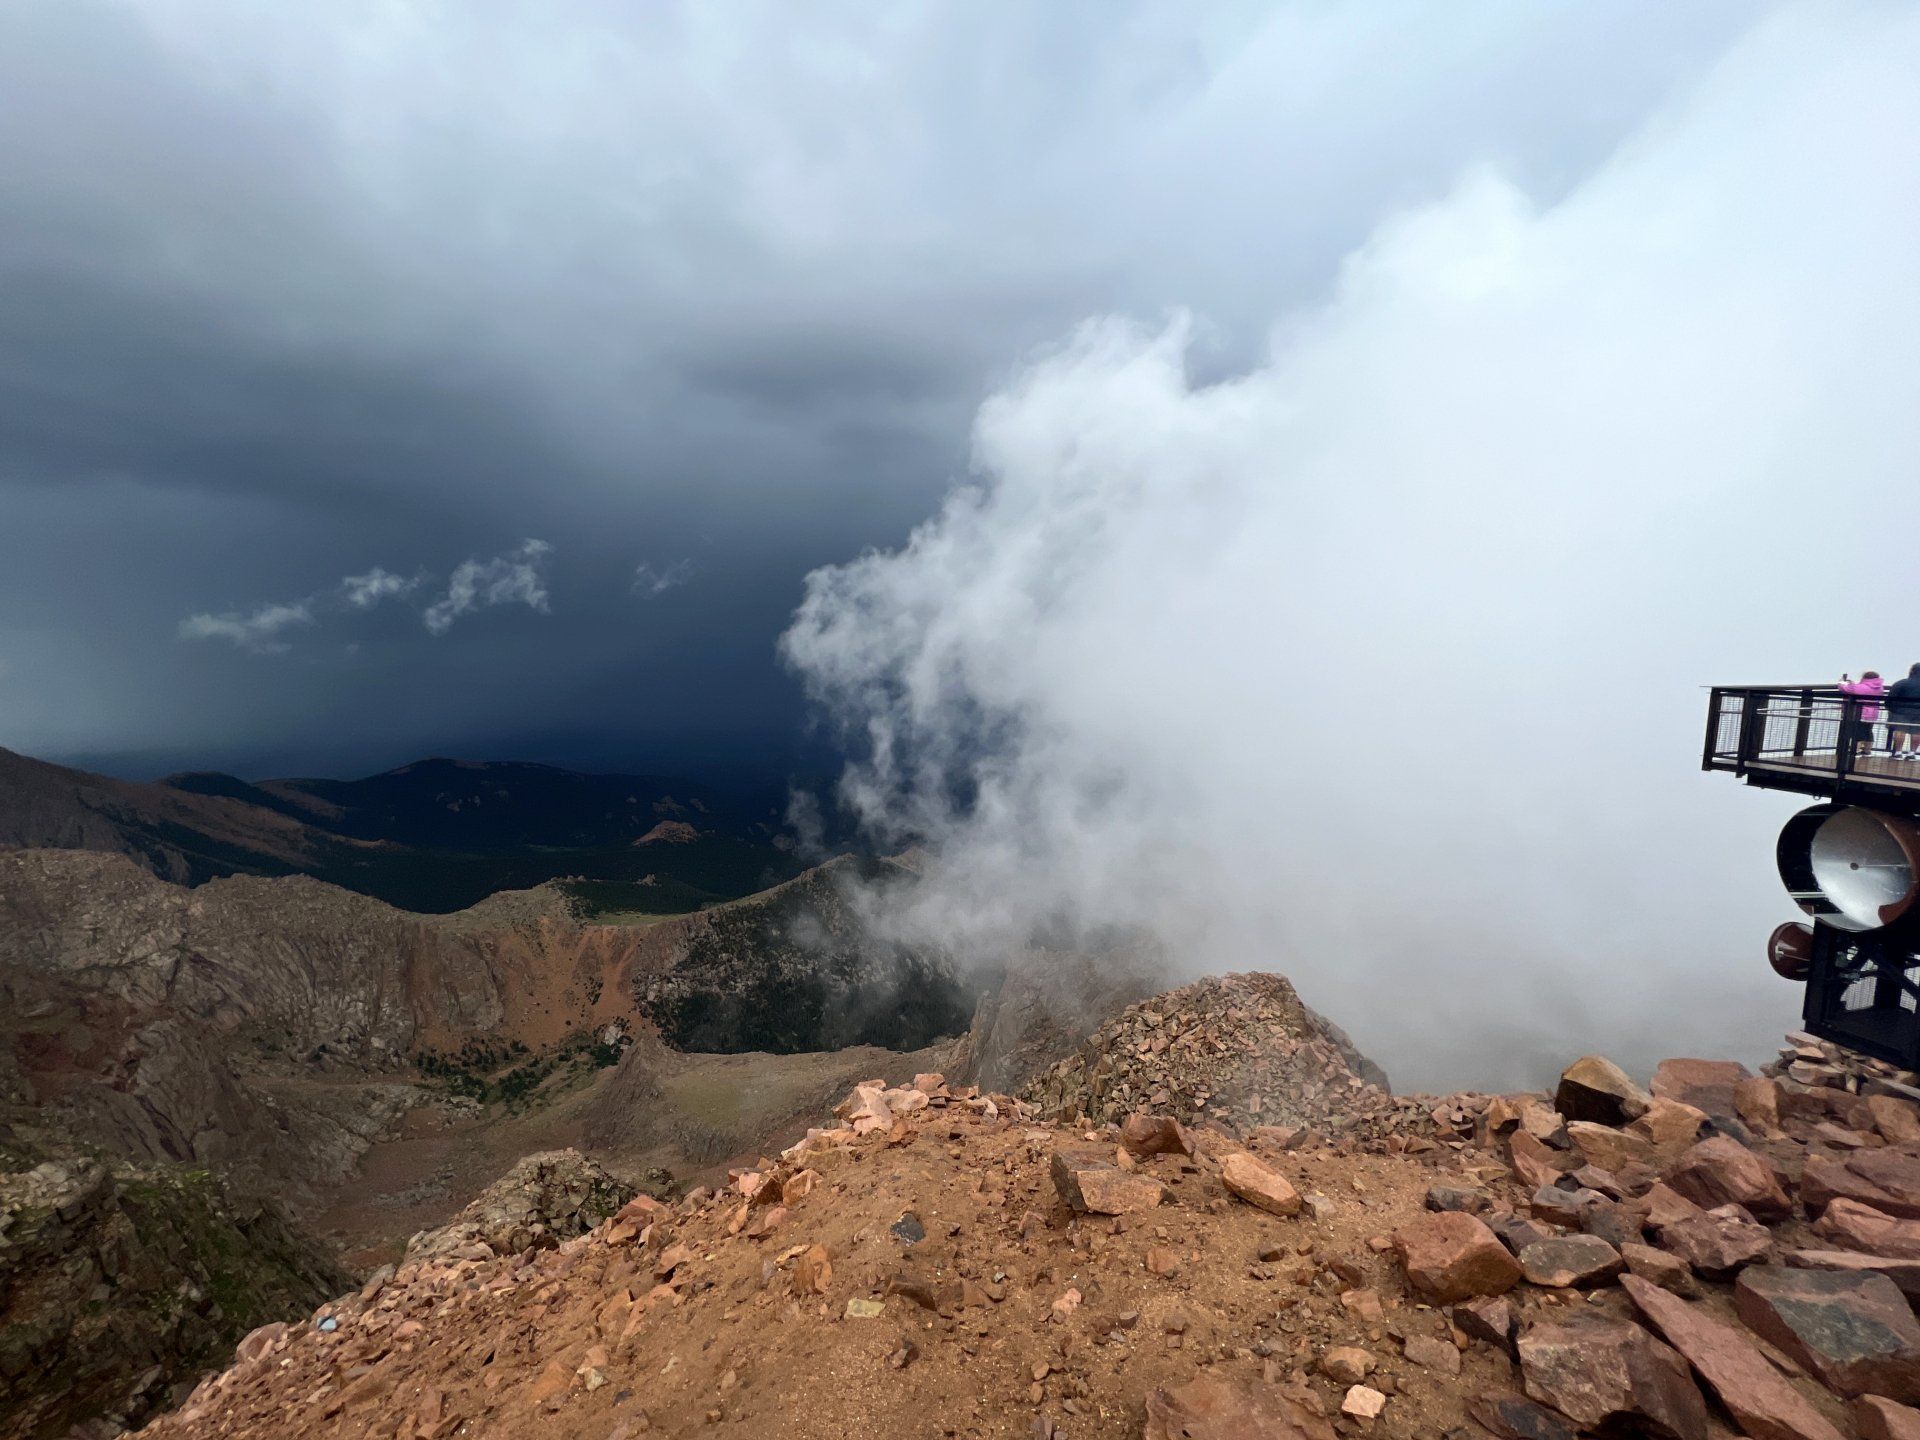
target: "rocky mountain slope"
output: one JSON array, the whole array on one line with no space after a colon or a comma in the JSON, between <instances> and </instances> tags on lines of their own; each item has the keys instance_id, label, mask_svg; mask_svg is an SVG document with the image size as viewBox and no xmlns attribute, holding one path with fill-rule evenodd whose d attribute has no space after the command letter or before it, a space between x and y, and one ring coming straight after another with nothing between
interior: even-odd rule
<instances>
[{"instance_id":1,"label":"rocky mountain slope","mask_svg":"<svg viewBox=\"0 0 1920 1440\"><path fill-rule=\"evenodd\" d=\"M244 1347L242 1360L144 1433L173 1437L500 1435L618 1440L740 1424L794 1436L1120 1436L1160 1440L1624 1436L1830 1440L1914 1435L1920 1416L1920 1326L1912 1312L1920 1214L1920 1095L1904 1077L1798 1037L1782 1063L1759 1075L1729 1061L1669 1060L1644 1089L1598 1056L1570 1065L1555 1095L1453 1095L1399 1110L1390 1125L1302 1130L1253 1124L1244 1110L1197 1128L1146 1109L1085 1131L1045 1122L1017 1099L949 1086L938 1074L857 1087L827 1124L788 1149L672 1204L641 1197L582 1236L555 1246L424 1258ZM1153 1005L1163 1023L1187 1019L1169 996Z\"/></svg>"},{"instance_id":2,"label":"rocky mountain slope","mask_svg":"<svg viewBox=\"0 0 1920 1440\"><path fill-rule=\"evenodd\" d=\"M66 1434L78 1423L105 1434L179 1398L173 1388L230 1359L235 1342L259 1325L305 1312L353 1282L328 1253L266 1204L236 1198L210 1173L167 1166L132 1166L68 1154L38 1161L8 1145L0 1178L0 1438L19 1440Z\"/></svg>"},{"instance_id":3,"label":"rocky mountain slope","mask_svg":"<svg viewBox=\"0 0 1920 1440\"><path fill-rule=\"evenodd\" d=\"M1766 1440L1907 1437L1920 1416L1920 1324L1910 1310L1920 1212L1920 1109L1904 1078L1800 1038L1773 1074L1697 1059L1663 1063L1647 1090L1593 1055L1569 1067L1554 1096L1463 1094L1405 1108L1385 1131L1351 1124L1340 1135L1231 1121L1244 1137L1142 1111L1089 1130L1049 1124L1015 1098L948 1086L940 1075L856 1087L825 1128L675 1205L641 1197L581 1237L553 1247L420 1258L281 1334L150 1427L152 1437L382 1435L580 1436L597 1440L742 1425L802 1436L1146 1436L1146 1440L1324 1440L1336 1434L1439 1436L1757 1436ZM1179 999L1164 995L1153 1012L1185 1022Z\"/></svg>"},{"instance_id":4,"label":"rocky mountain slope","mask_svg":"<svg viewBox=\"0 0 1920 1440\"><path fill-rule=\"evenodd\" d=\"M164 879L190 885L229 875L308 875L415 910L439 913L463 909L502 889L527 888L558 877L578 877L626 891L630 908L673 914L752 892L801 869L773 818L726 805L699 787L658 777L585 774L537 765L430 759L358 781L281 780L250 783L220 773L187 773L153 785L117 780L0 751L0 846L86 850L124 856Z\"/></svg>"}]
</instances>

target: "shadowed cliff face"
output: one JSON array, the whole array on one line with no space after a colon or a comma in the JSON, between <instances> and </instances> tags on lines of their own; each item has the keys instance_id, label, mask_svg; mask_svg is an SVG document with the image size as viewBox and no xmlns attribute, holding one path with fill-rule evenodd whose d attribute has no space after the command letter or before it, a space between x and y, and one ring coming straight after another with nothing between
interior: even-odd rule
<instances>
[{"instance_id":1,"label":"shadowed cliff face","mask_svg":"<svg viewBox=\"0 0 1920 1440\"><path fill-rule=\"evenodd\" d=\"M833 862L773 890L681 922L668 934L680 951L674 962L644 979L638 992L641 1007L669 1043L682 1050L801 1052L869 1045L907 1051L967 1031L974 1000L944 953L883 938L868 923L869 908L895 889L916 883L911 873L889 862Z\"/></svg>"},{"instance_id":2,"label":"shadowed cliff face","mask_svg":"<svg viewBox=\"0 0 1920 1440\"><path fill-rule=\"evenodd\" d=\"M293 1319L355 1283L317 1242L290 1226L276 1210L233 1196L219 1180L203 1171L9 1153L0 1181L0 1391L10 1398L0 1414L0 1437L63 1436L73 1424L105 1414L133 1423L168 1401L171 1388L229 1360L234 1342L259 1324Z\"/></svg>"}]
</instances>

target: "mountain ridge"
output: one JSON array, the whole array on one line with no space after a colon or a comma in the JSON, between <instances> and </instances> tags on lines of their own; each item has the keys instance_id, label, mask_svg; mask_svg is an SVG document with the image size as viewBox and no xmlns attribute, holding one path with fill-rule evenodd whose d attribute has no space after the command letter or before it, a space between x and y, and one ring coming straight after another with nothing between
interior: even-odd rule
<instances>
[{"instance_id":1,"label":"mountain ridge","mask_svg":"<svg viewBox=\"0 0 1920 1440\"><path fill-rule=\"evenodd\" d=\"M420 913L459 911L498 891L522 889L565 876L659 889L637 895L635 908L673 914L746 894L791 877L804 868L777 818L731 805L706 787L672 777L576 771L525 762L427 759L355 780L283 779L252 782L218 771L182 771L157 782L122 781L0 749L0 847L90 850L124 855L165 880L194 886L223 876L306 874ZM671 846L642 842L666 822L693 831Z\"/></svg>"}]
</instances>

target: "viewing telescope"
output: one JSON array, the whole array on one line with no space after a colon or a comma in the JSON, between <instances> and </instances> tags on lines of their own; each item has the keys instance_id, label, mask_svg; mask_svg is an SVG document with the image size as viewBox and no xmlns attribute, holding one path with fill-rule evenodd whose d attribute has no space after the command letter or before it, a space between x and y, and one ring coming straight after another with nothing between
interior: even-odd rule
<instances>
[{"instance_id":1,"label":"viewing telescope","mask_svg":"<svg viewBox=\"0 0 1920 1440\"><path fill-rule=\"evenodd\" d=\"M1920 1069L1920 763L1898 760L1885 748L1885 726L1877 701L1848 696L1832 686L1749 686L1713 688L1702 768L1733 772L1752 785L1821 798L1786 821L1776 845L1776 866L1788 894L1810 919L1777 926L1767 943L1768 963L1781 977L1805 983L1803 1026L1814 1035L1912 1069Z\"/></svg>"}]
</instances>

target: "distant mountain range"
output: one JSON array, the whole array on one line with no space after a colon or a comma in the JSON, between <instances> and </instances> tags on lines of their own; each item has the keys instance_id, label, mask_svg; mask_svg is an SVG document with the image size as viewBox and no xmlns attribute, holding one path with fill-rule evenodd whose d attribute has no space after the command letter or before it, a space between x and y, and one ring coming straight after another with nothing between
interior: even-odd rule
<instances>
[{"instance_id":1,"label":"distant mountain range","mask_svg":"<svg viewBox=\"0 0 1920 1440\"><path fill-rule=\"evenodd\" d=\"M591 883L590 906L644 913L678 913L778 883L801 870L775 814L747 814L696 783L660 776L582 773L538 764L429 759L358 780L291 779L251 782L220 772L185 772L154 783L131 782L63 767L0 749L0 846L84 849L126 855L163 878L190 885L230 874L307 874L417 912L453 912L497 892L572 876Z\"/></svg>"}]
</instances>

